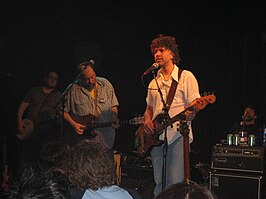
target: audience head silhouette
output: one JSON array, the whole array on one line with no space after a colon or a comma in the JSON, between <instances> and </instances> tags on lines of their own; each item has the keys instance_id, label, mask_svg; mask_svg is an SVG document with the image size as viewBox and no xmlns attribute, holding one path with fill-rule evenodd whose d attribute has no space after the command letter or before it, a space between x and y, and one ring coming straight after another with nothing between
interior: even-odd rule
<instances>
[{"instance_id":1,"label":"audience head silhouette","mask_svg":"<svg viewBox=\"0 0 266 199\"><path fill-rule=\"evenodd\" d=\"M175 184L166 189L154 198L155 199L217 199L217 198L214 193L213 193L205 187L202 186L195 183L191 181L187 181L189 182L184 182Z\"/></svg>"}]
</instances>

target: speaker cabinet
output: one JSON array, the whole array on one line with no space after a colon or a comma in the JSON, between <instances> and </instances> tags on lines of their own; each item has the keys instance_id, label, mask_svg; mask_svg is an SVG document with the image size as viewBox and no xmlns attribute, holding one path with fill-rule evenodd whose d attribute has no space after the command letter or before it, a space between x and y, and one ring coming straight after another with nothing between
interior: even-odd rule
<instances>
[{"instance_id":1,"label":"speaker cabinet","mask_svg":"<svg viewBox=\"0 0 266 199\"><path fill-rule=\"evenodd\" d=\"M264 181L263 176L258 174L259 175L247 173L231 173L220 171L213 171L210 173L209 184L209 189L213 191L218 197L220 199L265 199L265 189L266 189Z\"/></svg>"},{"instance_id":2,"label":"speaker cabinet","mask_svg":"<svg viewBox=\"0 0 266 199\"><path fill-rule=\"evenodd\" d=\"M153 177L153 172L152 168L146 168L130 166L121 166L121 187L128 189L132 189L136 191L140 194L141 198L150 199L154 198L153 197L153 190L155 186L155 183Z\"/></svg>"}]
</instances>

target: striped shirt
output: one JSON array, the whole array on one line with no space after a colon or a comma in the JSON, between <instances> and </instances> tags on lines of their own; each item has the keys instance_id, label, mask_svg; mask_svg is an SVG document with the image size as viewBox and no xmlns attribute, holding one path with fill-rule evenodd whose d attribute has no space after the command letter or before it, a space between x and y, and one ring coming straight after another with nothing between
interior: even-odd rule
<instances>
[{"instance_id":1,"label":"striped shirt","mask_svg":"<svg viewBox=\"0 0 266 199\"><path fill-rule=\"evenodd\" d=\"M65 107L64 111L78 116L82 116L91 114L94 115L98 114L98 123L112 122L112 113L111 109L114 107L119 105L114 89L111 83L107 79L100 77L96 77L97 85L97 98L96 103L92 96L90 95L88 90L81 86L77 84L73 85L71 90L68 94L66 100ZM97 132L101 134L105 145L110 149L112 149L115 138L115 129L108 127L103 128L96 128Z\"/></svg>"}]
</instances>

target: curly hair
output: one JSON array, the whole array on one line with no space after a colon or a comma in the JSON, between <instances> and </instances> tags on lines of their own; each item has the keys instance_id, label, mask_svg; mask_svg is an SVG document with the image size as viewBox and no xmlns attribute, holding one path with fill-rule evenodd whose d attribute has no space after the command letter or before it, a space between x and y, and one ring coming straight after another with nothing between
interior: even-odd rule
<instances>
[{"instance_id":1,"label":"curly hair","mask_svg":"<svg viewBox=\"0 0 266 199\"><path fill-rule=\"evenodd\" d=\"M159 34L158 37L153 40L150 46L151 52L154 56L155 52L155 49L160 47L164 47L171 51L174 55L173 59L173 63L178 65L180 60L178 45L175 38L171 36L166 36L162 34Z\"/></svg>"},{"instance_id":2,"label":"curly hair","mask_svg":"<svg viewBox=\"0 0 266 199\"><path fill-rule=\"evenodd\" d=\"M244 108L243 112L247 111L245 110L249 108L253 110L256 116L257 116L258 112L255 106L253 105L249 105L251 104L247 105L244 107Z\"/></svg>"},{"instance_id":3,"label":"curly hair","mask_svg":"<svg viewBox=\"0 0 266 199\"><path fill-rule=\"evenodd\" d=\"M70 196L67 182L65 178L61 173L56 171L52 168L30 167L26 167L17 174L10 184L10 191L4 194L7 199L30 199L28 198L35 199L49 198L62 199L70 199Z\"/></svg>"},{"instance_id":4,"label":"curly hair","mask_svg":"<svg viewBox=\"0 0 266 199\"><path fill-rule=\"evenodd\" d=\"M62 164L63 158L67 153L67 146L68 148L66 141L62 140L53 140L49 142L48 142L41 148L40 153L41 160L48 164L52 166L60 167Z\"/></svg>"},{"instance_id":5,"label":"curly hair","mask_svg":"<svg viewBox=\"0 0 266 199\"><path fill-rule=\"evenodd\" d=\"M112 157L107 153L105 149L101 143L96 143L83 141L83 142L76 144L72 149L68 157L69 161L67 166L66 173L65 173L70 182L75 188L80 189L86 189L97 190L104 187L113 185L115 181L115 170L114 161Z\"/></svg>"}]
</instances>

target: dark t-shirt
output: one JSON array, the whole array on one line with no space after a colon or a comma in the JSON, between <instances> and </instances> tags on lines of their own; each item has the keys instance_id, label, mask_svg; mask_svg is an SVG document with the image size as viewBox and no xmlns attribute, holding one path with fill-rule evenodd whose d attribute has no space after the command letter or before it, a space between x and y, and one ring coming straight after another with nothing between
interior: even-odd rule
<instances>
[{"instance_id":1,"label":"dark t-shirt","mask_svg":"<svg viewBox=\"0 0 266 199\"><path fill-rule=\"evenodd\" d=\"M26 94L23 100L24 101L30 104L25 114L25 118L33 120L36 123L44 122L55 118L56 112L56 106L60 99L61 95L61 94L58 90L54 89L51 93L47 94L43 93L42 87L34 87L29 90Z\"/></svg>"},{"instance_id":2,"label":"dark t-shirt","mask_svg":"<svg viewBox=\"0 0 266 199\"><path fill-rule=\"evenodd\" d=\"M255 141L255 145L258 146L262 146L263 144L263 126L259 124L245 125L240 125L239 122L233 125L230 131L230 133L235 134L239 132L247 132L247 136L251 134L254 134L256 138Z\"/></svg>"}]
</instances>

